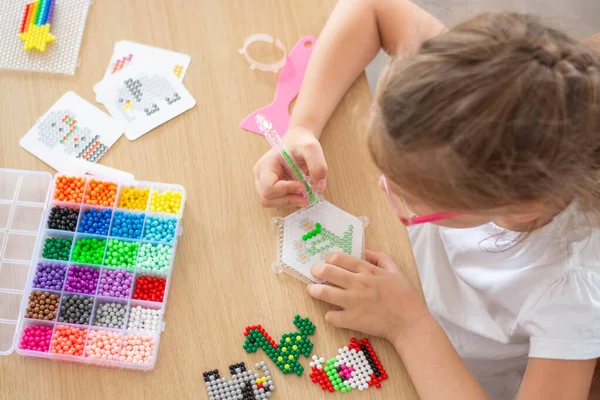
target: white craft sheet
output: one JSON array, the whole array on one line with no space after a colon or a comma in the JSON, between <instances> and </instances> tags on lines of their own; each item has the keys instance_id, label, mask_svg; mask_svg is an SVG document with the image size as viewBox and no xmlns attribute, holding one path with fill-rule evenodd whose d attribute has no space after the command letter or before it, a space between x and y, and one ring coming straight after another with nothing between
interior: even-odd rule
<instances>
[{"instance_id":1,"label":"white craft sheet","mask_svg":"<svg viewBox=\"0 0 600 400\"><path fill-rule=\"evenodd\" d=\"M78 65L79 52L82 41L88 10L92 0L56 0L50 25L50 33L54 35L56 39L47 45L46 49L43 53L34 49L26 51L23 49L24 43L18 36L20 25L24 15L26 5L34 0L0 0L0 69L8 69L66 74L73 75Z\"/></svg>"},{"instance_id":2,"label":"white craft sheet","mask_svg":"<svg viewBox=\"0 0 600 400\"><path fill-rule=\"evenodd\" d=\"M364 239L364 229L365 225L361 219L338 208L326 200L315 206L300 210L284 218L282 222L280 249L281 258L280 263L314 282L318 281L310 273L311 268L314 264L323 262L325 253L342 252L342 248L336 245L329 246L329 241L320 244L318 248L327 247L326 251L313 255L309 255L305 261L301 261L301 253L307 254L306 247L310 245L311 241L317 240L320 234L304 242L301 237L309 231L302 224L307 220L313 224L320 223L323 228L341 238L352 227L352 233L351 248L349 254L359 258L363 257Z\"/></svg>"}]
</instances>

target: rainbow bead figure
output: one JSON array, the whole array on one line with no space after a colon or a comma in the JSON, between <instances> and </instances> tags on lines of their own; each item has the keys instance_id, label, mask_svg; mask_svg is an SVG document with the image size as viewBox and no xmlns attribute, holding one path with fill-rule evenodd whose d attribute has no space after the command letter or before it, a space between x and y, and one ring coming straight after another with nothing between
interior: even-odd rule
<instances>
[{"instance_id":1,"label":"rainbow bead figure","mask_svg":"<svg viewBox=\"0 0 600 400\"><path fill-rule=\"evenodd\" d=\"M50 32L50 22L52 18L55 0L37 0L26 5L24 15L20 27L19 38L24 41L24 51L35 49L41 52L45 52L47 44L52 42L56 39Z\"/></svg>"},{"instance_id":2,"label":"rainbow bead figure","mask_svg":"<svg viewBox=\"0 0 600 400\"><path fill-rule=\"evenodd\" d=\"M293 322L300 332L295 332L283 334L278 345L260 325L250 326L247 327L244 334L246 338L243 348L249 353L255 353L260 347L264 350L268 356L284 374L295 373L299 376L302 375L304 368L298 361L301 354L308 358L313 348L313 344L306 336L314 334L316 327L308 318L302 318L298 315L296 315Z\"/></svg>"}]
</instances>

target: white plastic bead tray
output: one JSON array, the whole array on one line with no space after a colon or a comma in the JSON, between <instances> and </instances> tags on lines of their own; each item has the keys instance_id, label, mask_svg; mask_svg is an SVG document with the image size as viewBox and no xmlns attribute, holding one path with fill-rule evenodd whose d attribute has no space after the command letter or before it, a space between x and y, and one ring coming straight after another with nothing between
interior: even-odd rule
<instances>
[{"instance_id":1,"label":"white plastic bead tray","mask_svg":"<svg viewBox=\"0 0 600 400\"><path fill-rule=\"evenodd\" d=\"M49 195L44 207L35 247L32 255L25 289L22 295L18 317L18 325L12 346L20 354L25 356L96 365L131 369L152 370L156 362L161 333L164 329L163 319L170 285L178 238L182 231L181 220L186 198L185 189L178 185L138 181L122 182L114 179L86 176L86 191L89 180L93 179L117 183L118 187L114 207L91 206L81 203L64 202L53 200L56 179L63 176L75 176L58 174L53 179ZM53 327L53 335L57 325L63 325L87 329L89 335L89 330L118 332L123 337L130 334L152 337L155 341L154 352L150 362L144 363L93 358L86 355L86 346L82 356L77 356L20 349L19 347L23 330L30 325L44 325ZM91 237L106 239L104 261L105 261L108 240L112 239L157 244L168 244L173 247L169 267L164 271L157 271L139 267L137 262L135 268L127 268L71 262L73 250L78 239ZM39 262L46 263L58 263L66 265L67 269L73 265L94 267L100 270L100 279L104 270L124 270L135 274L128 298L116 298L98 295L100 280L99 278L95 293L91 295L64 291L67 276L66 272L61 291L33 288L33 282ZM37 290L61 295L59 310L65 295L78 294L95 299L93 309L88 325L82 325L59 322L60 310L54 321L24 318L25 312L29 302L29 293ZM169 243L142 239L137 240L110 236L114 215L118 211L129 213L145 213L142 237L148 217L158 217L176 218L177 222L173 241ZM112 209L109 235L93 235L78 232L84 210L89 208L104 209ZM139 276L158 276L166 279L166 285L162 303L132 299L136 281ZM99 303L108 302L126 304L126 313L123 325L125 329L117 329L94 326L96 309ZM48 217L52 207L57 206L79 207L80 211L75 232L47 229ZM128 329L131 308L138 306L159 310L159 321L157 330L153 332ZM46 237L69 237L73 239L69 261L53 260L41 258ZM168 190L180 192L182 196L179 214L150 212L150 202L154 192L162 193ZM145 211L118 208L122 189L128 187L149 188L150 192ZM0 237L0 242L3 246L2 253L8 252L10 249L5 240ZM25 257L17 255L16 259L22 262ZM9 225L13 215L12 213L9 217Z\"/></svg>"}]
</instances>

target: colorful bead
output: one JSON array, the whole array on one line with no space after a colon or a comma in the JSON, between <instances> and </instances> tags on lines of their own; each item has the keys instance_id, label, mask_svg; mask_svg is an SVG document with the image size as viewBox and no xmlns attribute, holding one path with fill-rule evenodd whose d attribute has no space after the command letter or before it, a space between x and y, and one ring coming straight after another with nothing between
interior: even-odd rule
<instances>
[{"instance_id":1,"label":"colorful bead","mask_svg":"<svg viewBox=\"0 0 600 400\"><path fill-rule=\"evenodd\" d=\"M118 303L109 302L101 302L97 304L96 312L94 318L94 325L109 328L122 329L125 321L125 316L127 307L122 304Z\"/></svg>"},{"instance_id":2,"label":"colorful bead","mask_svg":"<svg viewBox=\"0 0 600 400\"><path fill-rule=\"evenodd\" d=\"M71 266L68 271L64 290L68 292L87 294L95 294L100 273L100 269L84 266Z\"/></svg>"},{"instance_id":3,"label":"colorful bead","mask_svg":"<svg viewBox=\"0 0 600 400\"><path fill-rule=\"evenodd\" d=\"M182 198L182 193L168 190L162 193L157 191L153 191L150 203L150 211L155 212L162 212L167 213L178 214L180 210Z\"/></svg>"},{"instance_id":4,"label":"colorful bead","mask_svg":"<svg viewBox=\"0 0 600 400\"><path fill-rule=\"evenodd\" d=\"M38 263L36 273L33 282L33 288L52 290L61 290L63 286L65 276L67 268L66 264L54 263Z\"/></svg>"},{"instance_id":5,"label":"colorful bead","mask_svg":"<svg viewBox=\"0 0 600 400\"><path fill-rule=\"evenodd\" d=\"M260 362L255 365L256 369L263 372L262 376L257 373L253 373L252 370L247 370L244 362L230 365L229 369L232 379L229 381L221 377L217 369L204 372L203 376L206 386L209 398L214 399L228 400L249 399L260 400L270 398L275 387L271 373L264 362Z\"/></svg>"},{"instance_id":6,"label":"colorful bead","mask_svg":"<svg viewBox=\"0 0 600 400\"><path fill-rule=\"evenodd\" d=\"M166 271L169 267L173 249L172 246L160 244L145 243L141 245L138 257L137 264L138 267L144 269L160 271Z\"/></svg>"},{"instance_id":7,"label":"colorful bead","mask_svg":"<svg viewBox=\"0 0 600 400\"><path fill-rule=\"evenodd\" d=\"M49 237L46 238L42 252L42 257L46 259L55 260L59 260L68 261L69 259L73 238L65 238Z\"/></svg>"},{"instance_id":8,"label":"colorful bead","mask_svg":"<svg viewBox=\"0 0 600 400\"><path fill-rule=\"evenodd\" d=\"M160 320L160 310L156 310L139 306L135 306L130 309L130 313L129 315L127 329L137 331L144 331L152 333L155 333L159 332Z\"/></svg>"},{"instance_id":9,"label":"colorful bead","mask_svg":"<svg viewBox=\"0 0 600 400\"><path fill-rule=\"evenodd\" d=\"M304 369L298 361L300 354L309 357L313 347L312 342L306 337L313 334L316 328L308 318L302 318L296 314L293 324L300 330L297 332L283 334L278 346L274 341L260 325L252 326L248 326L244 333L246 337L243 347L248 353L255 353L260 347L264 350L270 358L284 374L295 373L300 377ZM288 347L291 342L296 346L296 350L293 346ZM289 342L285 341L289 338Z\"/></svg>"},{"instance_id":10,"label":"colorful bead","mask_svg":"<svg viewBox=\"0 0 600 400\"><path fill-rule=\"evenodd\" d=\"M51 344L51 353L64 354L76 356L81 356L83 353L85 343L88 330L83 328L77 328L64 325L57 325L54 332Z\"/></svg>"},{"instance_id":11,"label":"colorful bead","mask_svg":"<svg viewBox=\"0 0 600 400\"><path fill-rule=\"evenodd\" d=\"M149 216L146 221L144 229L144 233L143 240L168 242L169 243L173 241L175 237L175 232L177 224L177 219L173 218L159 217L155 217Z\"/></svg>"},{"instance_id":12,"label":"colorful bead","mask_svg":"<svg viewBox=\"0 0 600 400\"><path fill-rule=\"evenodd\" d=\"M152 337L137 335L126 335L123 339L119 360L132 363L148 364L152 363L154 357L155 339Z\"/></svg>"},{"instance_id":13,"label":"colorful bead","mask_svg":"<svg viewBox=\"0 0 600 400\"><path fill-rule=\"evenodd\" d=\"M47 320L51 321L55 319L57 314L61 295L48 292L36 291L30 293L28 300L28 306L25 313L25 318Z\"/></svg>"},{"instance_id":14,"label":"colorful bead","mask_svg":"<svg viewBox=\"0 0 600 400\"><path fill-rule=\"evenodd\" d=\"M110 222L111 221L112 211L105 209L97 210L92 208L84 211L80 224L78 228L78 232L85 233L100 235L108 235Z\"/></svg>"},{"instance_id":15,"label":"colorful bead","mask_svg":"<svg viewBox=\"0 0 600 400\"><path fill-rule=\"evenodd\" d=\"M106 239L87 238L83 238L76 241L72 257L72 262L101 265L104 257L106 243Z\"/></svg>"},{"instance_id":16,"label":"colorful bead","mask_svg":"<svg viewBox=\"0 0 600 400\"><path fill-rule=\"evenodd\" d=\"M104 265L121 267L126 268L133 268L136 263L137 255L140 244L139 242L131 242L114 239L110 239L108 242L108 247L105 260Z\"/></svg>"},{"instance_id":17,"label":"colorful bead","mask_svg":"<svg viewBox=\"0 0 600 400\"><path fill-rule=\"evenodd\" d=\"M150 301L159 302L163 301L166 284L166 279L158 277L150 276L138 276L135 282L134 292L132 297L133 299Z\"/></svg>"},{"instance_id":18,"label":"colorful bead","mask_svg":"<svg viewBox=\"0 0 600 400\"><path fill-rule=\"evenodd\" d=\"M85 196L85 204L97 205L111 207L114 205L116 195L117 191L117 185L116 183L97 180L95 179L91 179L88 184Z\"/></svg>"},{"instance_id":19,"label":"colorful bead","mask_svg":"<svg viewBox=\"0 0 600 400\"><path fill-rule=\"evenodd\" d=\"M92 312L94 300L93 297L89 297L80 295L64 295L60 308L60 313L57 321L67 323L85 325L89 324Z\"/></svg>"},{"instance_id":20,"label":"colorful bead","mask_svg":"<svg viewBox=\"0 0 600 400\"><path fill-rule=\"evenodd\" d=\"M68 207L53 206L55 207L52 207L48 217L47 224L47 228L57 230L71 231L75 231L77 224L79 213L79 209L75 209Z\"/></svg>"},{"instance_id":21,"label":"colorful bead","mask_svg":"<svg viewBox=\"0 0 600 400\"><path fill-rule=\"evenodd\" d=\"M116 237L121 237L133 239L138 239L141 237L145 214L126 213L118 211L114 214L110 235Z\"/></svg>"},{"instance_id":22,"label":"colorful bead","mask_svg":"<svg viewBox=\"0 0 600 400\"><path fill-rule=\"evenodd\" d=\"M52 335L52 327L48 326L40 325L33 325L25 328L21 337L19 348L25 350L43 352L47 352L50 346Z\"/></svg>"},{"instance_id":23,"label":"colorful bead","mask_svg":"<svg viewBox=\"0 0 600 400\"><path fill-rule=\"evenodd\" d=\"M65 176L59 177L55 180L55 189L53 199L66 202L82 203L84 191L85 185L85 178L79 177L70 177Z\"/></svg>"},{"instance_id":24,"label":"colorful bead","mask_svg":"<svg viewBox=\"0 0 600 400\"><path fill-rule=\"evenodd\" d=\"M85 357L109 360L118 360L121 347L122 334L110 331L102 331L90 330L87 341L85 352Z\"/></svg>"},{"instance_id":25,"label":"colorful bead","mask_svg":"<svg viewBox=\"0 0 600 400\"><path fill-rule=\"evenodd\" d=\"M128 298L133 281L133 273L118 269L119 270L103 270L98 289L98 295L120 298Z\"/></svg>"},{"instance_id":26,"label":"colorful bead","mask_svg":"<svg viewBox=\"0 0 600 400\"><path fill-rule=\"evenodd\" d=\"M123 188L123 189L120 195L119 203L118 207L120 208L138 210L145 210L147 205L149 194L149 189L129 188Z\"/></svg>"},{"instance_id":27,"label":"colorful bead","mask_svg":"<svg viewBox=\"0 0 600 400\"><path fill-rule=\"evenodd\" d=\"M367 338L358 341L356 338L352 338L349 345L339 349L337 356L326 361L313 354L312 359L309 365L312 369L310 376L313 383L319 383L323 390L327 390L331 392L338 391L347 392L357 388L362 391L372 386L380 389L382 380L387 379L387 374L380 362L375 352L372 348Z\"/></svg>"}]
</instances>

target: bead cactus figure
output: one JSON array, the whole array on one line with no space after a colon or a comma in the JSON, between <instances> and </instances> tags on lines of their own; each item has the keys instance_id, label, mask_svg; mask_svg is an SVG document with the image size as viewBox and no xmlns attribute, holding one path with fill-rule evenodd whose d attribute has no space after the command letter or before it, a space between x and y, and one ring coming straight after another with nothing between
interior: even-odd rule
<instances>
[{"instance_id":1,"label":"bead cactus figure","mask_svg":"<svg viewBox=\"0 0 600 400\"><path fill-rule=\"evenodd\" d=\"M300 223L303 230L308 231L296 243L296 247L298 254L298 261L303 263L309 260L313 255L322 255L337 248L348 254L352 254L353 235L354 225L349 225L347 230L340 236L337 235L325 228L319 222L315 223L309 219L305 219Z\"/></svg>"},{"instance_id":2,"label":"bead cactus figure","mask_svg":"<svg viewBox=\"0 0 600 400\"><path fill-rule=\"evenodd\" d=\"M301 354L309 358L314 344L308 339L308 335L314 334L316 327L308 318L302 318L298 315L296 315L293 322L300 332L289 333L283 334L278 345L260 325L248 326L244 334L246 337L243 347L248 353L255 353L260 347L264 350L268 356L284 374L295 373L299 376L302 375L304 368L298 361Z\"/></svg>"}]
</instances>

